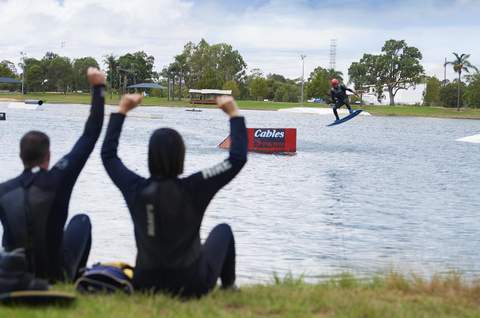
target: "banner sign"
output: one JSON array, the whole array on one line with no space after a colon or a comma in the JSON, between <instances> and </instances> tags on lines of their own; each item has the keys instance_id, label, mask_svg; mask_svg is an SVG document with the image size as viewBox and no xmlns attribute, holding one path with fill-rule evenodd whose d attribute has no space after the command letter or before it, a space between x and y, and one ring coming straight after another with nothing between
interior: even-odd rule
<instances>
[{"instance_id":1,"label":"banner sign","mask_svg":"<svg viewBox=\"0 0 480 318\"><path fill-rule=\"evenodd\" d=\"M272 154L276 153L293 154L296 152L296 128L247 128L248 140L248 150L253 152L268 153ZM227 137L219 146L220 148L229 149L230 145L230 137Z\"/></svg>"}]
</instances>

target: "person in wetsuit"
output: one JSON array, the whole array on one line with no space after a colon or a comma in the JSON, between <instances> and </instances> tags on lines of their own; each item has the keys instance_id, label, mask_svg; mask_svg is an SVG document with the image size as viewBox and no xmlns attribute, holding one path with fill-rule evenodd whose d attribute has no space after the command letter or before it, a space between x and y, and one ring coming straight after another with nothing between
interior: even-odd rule
<instances>
[{"instance_id":1,"label":"person in wetsuit","mask_svg":"<svg viewBox=\"0 0 480 318\"><path fill-rule=\"evenodd\" d=\"M351 115L352 109L350 105L348 96L346 92L349 91L356 95L356 94L352 89L348 88L343 84L339 84L341 83L336 79L332 79L331 82L332 89L331 87L330 93L331 99L334 104L333 109L333 111L337 121L340 119L338 114L337 109L345 105L348 109Z\"/></svg>"},{"instance_id":2,"label":"person in wetsuit","mask_svg":"<svg viewBox=\"0 0 480 318\"><path fill-rule=\"evenodd\" d=\"M101 154L106 171L123 195L133 220L135 237L138 251L134 273L133 284L136 289L150 291L161 291L186 297L205 295L215 287L219 277L224 288L234 287L235 278L235 244L232 230L228 224L217 225L211 232L202 246L200 239L200 229L205 210L217 192L234 178L240 171L247 161L247 134L244 118L240 116L238 108L232 97L218 97L217 105L230 117L231 145L229 156L226 160L212 167L183 178L178 177L183 171L185 148L181 135L173 129L163 128L154 131L149 141L148 162L151 177L144 178L136 174L125 166L117 155L120 133L127 113L141 102L141 95L125 95L120 103L119 112L111 115Z\"/></svg>"},{"instance_id":3,"label":"person in wetsuit","mask_svg":"<svg viewBox=\"0 0 480 318\"><path fill-rule=\"evenodd\" d=\"M18 176L0 185L0 220L4 229L2 245L6 251L25 249L29 272L34 273L37 277L47 279L52 282L60 280L72 281L86 264L91 247L91 224L88 216L80 214L73 217L65 230L71 193L77 179L92 151L101 132L104 116L104 97L105 75L95 68L88 68L87 77L92 87L92 106L83 133L69 153L62 158L49 170L50 158L50 141L47 135L38 131L30 131L23 136L20 143L20 154L25 170Z\"/></svg>"}]
</instances>

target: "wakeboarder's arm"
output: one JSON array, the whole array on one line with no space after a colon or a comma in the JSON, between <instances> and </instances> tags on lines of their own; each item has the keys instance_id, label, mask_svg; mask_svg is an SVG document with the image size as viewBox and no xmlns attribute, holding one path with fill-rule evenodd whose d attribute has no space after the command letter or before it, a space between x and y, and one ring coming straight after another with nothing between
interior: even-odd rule
<instances>
[{"instance_id":1,"label":"wakeboarder's arm","mask_svg":"<svg viewBox=\"0 0 480 318\"><path fill-rule=\"evenodd\" d=\"M336 101L336 97L334 92L332 88L330 91L330 93L331 103L335 103Z\"/></svg>"},{"instance_id":2,"label":"wakeboarder's arm","mask_svg":"<svg viewBox=\"0 0 480 318\"><path fill-rule=\"evenodd\" d=\"M350 88L346 87L346 91L348 91L354 94L354 95L358 95L357 94L355 91Z\"/></svg>"}]
</instances>

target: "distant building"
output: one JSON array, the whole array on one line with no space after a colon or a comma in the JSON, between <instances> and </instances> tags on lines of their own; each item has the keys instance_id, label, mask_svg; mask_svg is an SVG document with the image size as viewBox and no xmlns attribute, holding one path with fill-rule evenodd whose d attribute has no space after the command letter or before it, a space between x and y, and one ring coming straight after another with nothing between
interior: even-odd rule
<instances>
[{"instance_id":1,"label":"distant building","mask_svg":"<svg viewBox=\"0 0 480 318\"><path fill-rule=\"evenodd\" d=\"M405 90L399 90L395 97L395 104L414 105L419 105L423 104L424 93L426 89L426 84L418 84ZM384 87L382 96L379 102L374 86L366 86L362 95L363 102L367 105L387 105L390 103L388 89Z\"/></svg>"},{"instance_id":2,"label":"distant building","mask_svg":"<svg viewBox=\"0 0 480 318\"><path fill-rule=\"evenodd\" d=\"M216 104L216 97L226 95L231 95L233 91L229 90L206 89L190 89L189 92L191 99L191 104Z\"/></svg>"}]
</instances>

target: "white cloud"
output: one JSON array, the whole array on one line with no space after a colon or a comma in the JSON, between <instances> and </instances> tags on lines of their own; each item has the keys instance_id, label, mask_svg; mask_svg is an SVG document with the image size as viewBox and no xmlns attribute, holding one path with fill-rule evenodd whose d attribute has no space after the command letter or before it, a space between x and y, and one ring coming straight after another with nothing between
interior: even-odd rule
<instances>
[{"instance_id":1,"label":"white cloud","mask_svg":"<svg viewBox=\"0 0 480 318\"><path fill-rule=\"evenodd\" d=\"M452 51L472 53L472 62L480 65L480 45L476 41L479 25L473 18L480 13L479 1L455 0L426 0L421 2L405 1L387 6L362 5L360 1L350 1L340 11L324 4L312 5L313 1L297 0L288 1L274 0L262 5L245 5L242 10L228 10L229 6L219 1L143 0L132 1L122 0L67 0L61 5L55 0L10 0L0 2L1 21L0 58L18 61L20 51L24 50L31 56L39 58L48 50L73 57L91 55L100 60L107 53L123 54L129 51L143 50L155 56L157 69L170 62L173 56L179 52L187 41L197 41L204 37L210 42L229 42L241 52L250 68L260 67L265 73L274 72L297 78L301 72L299 54L307 53L306 74L318 65L328 66L329 39L338 38L338 68L345 73L351 62L357 60L366 52L378 52L386 39L406 39L409 44L419 47L424 55L424 64L428 73L443 76L442 64L444 57L450 57ZM67 46L60 47L64 40Z\"/></svg>"}]
</instances>

